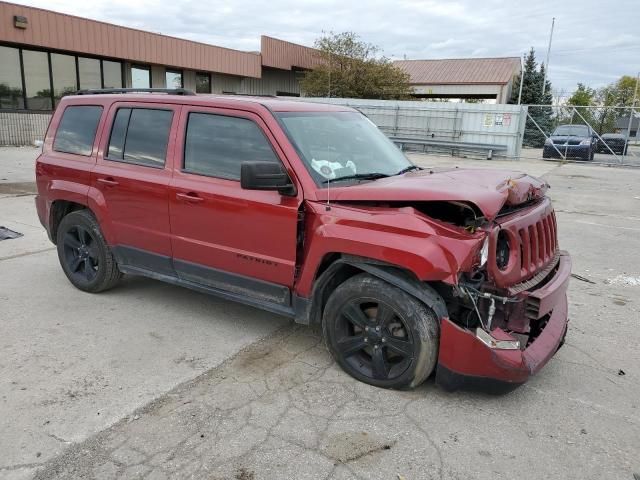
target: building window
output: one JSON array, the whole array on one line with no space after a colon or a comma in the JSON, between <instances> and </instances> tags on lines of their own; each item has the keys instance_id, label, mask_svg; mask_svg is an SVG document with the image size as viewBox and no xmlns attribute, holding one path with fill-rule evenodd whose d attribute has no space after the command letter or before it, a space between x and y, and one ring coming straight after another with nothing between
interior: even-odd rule
<instances>
[{"instance_id":1,"label":"building window","mask_svg":"<svg viewBox=\"0 0 640 480\"><path fill-rule=\"evenodd\" d=\"M166 88L183 88L183 76L182 71L170 70L166 70L165 76L166 80Z\"/></svg>"},{"instance_id":2,"label":"building window","mask_svg":"<svg viewBox=\"0 0 640 480\"><path fill-rule=\"evenodd\" d=\"M184 163L184 170L191 173L236 180L240 179L241 162L246 161L258 161L279 162L269 142L257 124L248 119L236 117L199 113L189 113L185 144Z\"/></svg>"},{"instance_id":3,"label":"building window","mask_svg":"<svg viewBox=\"0 0 640 480\"><path fill-rule=\"evenodd\" d=\"M38 51L23 50L24 80L25 78L27 110L52 110L51 88L49 72L49 65L47 53Z\"/></svg>"},{"instance_id":4,"label":"building window","mask_svg":"<svg viewBox=\"0 0 640 480\"><path fill-rule=\"evenodd\" d=\"M98 89L102 87L101 81L100 60L89 58L78 57L78 68L80 84L80 89Z\"/></svg>"},{"instance_id":5,"label":"building window","mask_svg":"<svg viewBox=\"0 0 640 480\"><path fill-rule=\"evenodd\" d=\"M24 94L22 85L19 53L19 49L0 46L0 65L3 65L0 69L0 108L11 109L24 109Z\"/></svg>"},{"instance_id":6,"label":"building window","mask_svg":"<svg viewBox=\"0 0 640 480\"><path fill-rule=\"evenodd\" d=\"M51 56L52 71L53 77L54 101L56 105L63 96L73 93L78 90L77 83L75 57L68 55L57 54L53 53Z\"/></svg>"},{"instance_id":7,"label":"building window","mask_svg":"<svg viewBox=\"0 0 640 480\"><path fill-rule=\"evenodd\" d=\"M91 155L98 124L103 110L102 106L68 106L65 110L59 125L57 129L53 147L55 151L87 156Z\"/></svg>"},{"instance_id":8,"label":"building window","mask_svg":"<svg viewBox=\"0 0 640 480\"><path fill-rule=\"evenodd\" d=\"M0 109L24 109L26 99L26 108L33 110L51 110L63 96L74 92L79 89L108 88L123 88L123 66L121 62L82 57L0 46ZM22 53L22 71L20 59Z\"/></svg>"},{"instance_id":9,"label":"building window","mask_svg":"<svg viewBox=\"0 0 640 480\"><path fill-rule=\"evenodd\" d=\"M133 108L122 108L117 111L112 130L108 148L107 158L145 166L163 167L165 163L166 153L173 112L168 110Z\"/></svg>"},{"instance_id":10,"label":"building window","mask_svg":"<svg viewBox=\"0 0 640 480\"><path fill-rule=\"evenodd\" d=\"M103 88L123 88L122 77L122 64L118 62L104 60L102 61L103 67Z\"/></svg>"},{"instance_id":11,"label":"building window","mask_svg":"<svg viewBox=\"0 0 640 480\"><path fill-rule=\"evenodd\" d=\"M139 66L131 66L132 82L132 88L151 88L151 73L149 67Z\"/></svg>"},{"instance_id":12,"label":"building window","mask_svg":"<svg viewBox=\"0 0 640 480\"><path fill-rule=\"evenodd\" d=\"M196 75L196 93L200 93L204 94L211 93L211 77L209 73L202 73L198 72Z\"/></svg>"}]
</instances>

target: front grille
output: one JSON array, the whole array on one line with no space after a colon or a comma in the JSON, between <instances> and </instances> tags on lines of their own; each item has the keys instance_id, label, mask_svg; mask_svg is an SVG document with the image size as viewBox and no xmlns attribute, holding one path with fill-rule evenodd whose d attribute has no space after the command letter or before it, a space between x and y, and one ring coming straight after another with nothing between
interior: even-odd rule
<instances>
[{"instance_id":1,"label":"front grille","mask_svg":"<svg viewBox=\"0 0 640 480\"><path fill-rule=\"evenodd\" d=\"M579 140L570 140L566 143L569 145L578 145L582 142Z\"/></svg>"},{"instance_id":2,"label":"front grille","mask_svg":"<svg viewBox=\"0 0 640 480\"><path fill-rule=\"evenodd\" d=\"M488 272L489 276L497 288L515 288L524 282L528 281L550 267L557 259L558 244L556 219L549 199L544 199L535 206L502 219L499 227L493 230L490 236ZM499 268L498 261L498 238L501 232L506 232L509 238L510 254L510 260L506 268Z\"/></svg>"},{"instance_id":3,"label":"front grille","mask_svg":"<svg viewBox=\"0 0 640 480\"><path fill-rule=\"evenodd\" d=\"M552 260L555 256L557 249L557 226L554 211L541 218L535 223L524 228L520 228L518 232L520 241L521 256L520 261L521 277L524 278L531 276Z\"/></svg>"}]
</instances>

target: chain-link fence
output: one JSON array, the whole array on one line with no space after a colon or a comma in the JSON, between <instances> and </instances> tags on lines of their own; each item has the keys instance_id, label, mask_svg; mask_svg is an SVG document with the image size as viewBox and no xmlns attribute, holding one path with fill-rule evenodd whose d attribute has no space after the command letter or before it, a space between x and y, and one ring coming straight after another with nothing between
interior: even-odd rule
<instances>
[{"instance_id":1,"label":"chain-link fence","mask_svg":"<svg viewBox=\"0 0 640 480\"><path fill-rule=\"evenodd\" d=\"M627 107L590 107L563 105L529 105L523 138L523 148L520 155L524 158L556 159L570 161L587 161L596 163L640 166L640 109Z\"/></svg>"},{"instance_id":2,"label":"chain-link fence","mask_svg":"<svg viewBox=\"0 0 640 480\"><path fill-rule=\"evenodd\" d=\"M328 103L352 107L366 115L384 133L401 146L404 150L476 158L519 158L526 109L518 105L492 104L480 104L449 102L404 101L342 98L314 98L304 97L296 100L308 102Z\"/></svg>"},{"instance_id":3,"label":"chain-link fence","mask_svg":"<svg viewBox=\"0 0 640 480\"><path fill-rule=\"evenodd\" d=\"M16 111L0 111L0 146L12 146L31 145L37 140L43 140L52 113L46 112L37 112L18 110Z\"/></svg>"}]
</instances>

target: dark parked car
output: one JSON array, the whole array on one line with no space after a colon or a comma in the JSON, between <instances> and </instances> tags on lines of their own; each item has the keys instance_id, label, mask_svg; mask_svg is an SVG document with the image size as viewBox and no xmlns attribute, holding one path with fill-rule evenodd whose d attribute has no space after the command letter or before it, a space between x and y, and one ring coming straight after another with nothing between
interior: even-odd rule
<instances>
[{"instance_id":1,"label":"dark parked car","mask_svg":"<svg viewBox=\"0 0 640 480\"><path fill-rule=\"evenodd\" d=\"M585 160L593 160L597 144L597 137L594 131L587 125L569 125L559 125L552 134L546 141L543 148L543 158L577 158Z\"/></svg>"},{"instance_id":2,"label":"dark parked car","mask_svg":"<svg viewBox=\"0 0 640 480\"><path fill-rule=\"evenodd\" d=\"M596 148L597 153L611 154L612 153L624 155L627 153L628 145L628 141L625 135L619 134L610 133L601 135L601 140L598 140Z\"/></svg>"},{"instance_id":3,"label":"dark parked car","mask_svg":"<svg viewBox=\"0 0 640 480\"><path fill-rule=\"evenodd\" d=\"M513 388L540 370L563 344L568 322L567 291L571 268L570 256L559 248L556 219L545 181L518 172L466 169L430 170L413 165L365 116L347 107L261 98L196 95L184 90L145 93L128 90L103 90L63 97L53 115L36 168L38 216L57 248L62 269L74 286L86 292L99 292L114 287L123 274L141 275L244 303L322 327L328 348L341 367L356 379L384 388L416 387L435 371L437 383L448 389L470 386L495 390Z\"/></svg>"}]
</instances>

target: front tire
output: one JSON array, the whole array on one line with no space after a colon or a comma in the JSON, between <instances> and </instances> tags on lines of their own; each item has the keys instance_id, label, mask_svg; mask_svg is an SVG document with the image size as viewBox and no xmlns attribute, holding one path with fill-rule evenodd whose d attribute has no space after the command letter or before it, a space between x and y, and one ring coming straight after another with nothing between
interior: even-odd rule
<instances>
[{"instance_id":1,"label":"front tire","mask_svg":"<svg viewBox=\"0 0 640 480\"><path fill-rule=\"evenodd\" d=\"M343 370L358 380L378 387L399 389L417 387L432 373L437 359L439 340L439 319L432 309L404 291L368 274L359 274L347 280L334 291L327 302L323 317L323 331L326 344L333 357Z\"/></svg>"},{"instance_id":2,"label":"front tire","mask_svg":"<svg viewBox=\"0 0 640 480\"><path fill-rule=\"evenodd\" d=\"M66 215L62 220L57 230L57 248L59 260L63 270L69 280L76 288L88 292L95 293L107 290L116 285L122 275L119 270L115 259L102 234L99 226L93 215L87 210L79 210Z\"/></svg>"}]
</instances>

